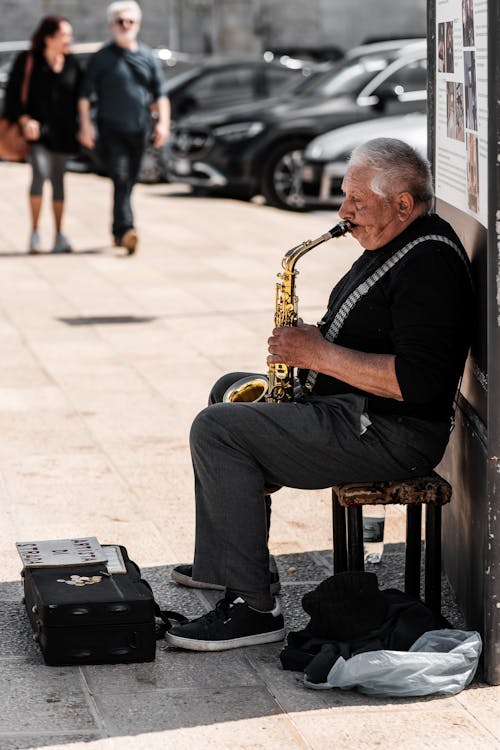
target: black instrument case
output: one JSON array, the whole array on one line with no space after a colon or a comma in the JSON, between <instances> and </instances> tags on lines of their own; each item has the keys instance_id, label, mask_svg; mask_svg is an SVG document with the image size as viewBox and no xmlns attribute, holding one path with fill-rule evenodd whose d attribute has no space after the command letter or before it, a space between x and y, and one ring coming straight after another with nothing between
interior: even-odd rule
<instances>
[{"instance_id":1,"label":"black instrument case","mask_svg":"<svg viewBox=\"0 0 500 750\"><path fill-rule=\"evenodd\" d=\"M155 604L153 594L148 584L142 580L139 568L128 556L126 548L120 547L127 572L110 575L103 564L32 568L26 567L23 571L25 605L33 630L35 640L39 643L45 662L50 665L144 662L154 660L156 647L155 620Z\"/></svg>"}]
</instances>

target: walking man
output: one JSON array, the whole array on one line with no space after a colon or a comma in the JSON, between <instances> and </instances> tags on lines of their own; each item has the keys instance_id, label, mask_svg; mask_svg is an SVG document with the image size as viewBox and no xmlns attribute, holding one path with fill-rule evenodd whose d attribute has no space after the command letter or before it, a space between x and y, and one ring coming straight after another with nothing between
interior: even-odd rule
<instances>
[{"instance_id":1,"label":"walking man","mask_svg":"<svg viewBox=\"0 0 500 750\"><path fill-rule=\"evenodd\" d=\"M149 129L150 118L154 118L152 140L155 147L161 148L169 136L170 108L158 62L149 47L137 41L142 14L139 6L135 1L114 2L107 8L107 16L113 40L93 55L87 67L79 102L80 124L79 140L86 148L94 148L96 144L96 132L90 116L91 98L95 96L97 103L98 153L113 184L114 196L112 231L115 245L124 247L130 255L136 251L138 235L135 227L131 204L131 193L137 179Z\"/></svg>"}]
</instances>

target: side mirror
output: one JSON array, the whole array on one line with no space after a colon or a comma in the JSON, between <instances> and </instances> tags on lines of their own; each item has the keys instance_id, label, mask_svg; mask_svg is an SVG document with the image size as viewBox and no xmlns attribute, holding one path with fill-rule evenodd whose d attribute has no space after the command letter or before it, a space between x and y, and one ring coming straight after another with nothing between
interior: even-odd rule
<instances>
[{"instance_id":1,"label":"side mirror","mask_svg":"<svg viewBox=\"0 0 500 750\"><path fill-rule=\"evenodd\" d=\"M382 104L388 101L395 100L399 99L399 93L403 93L402 87L394 84L387 83L383 83L375 90L374 94Z\"/></svg>"},{"instance_id":2,"label":"side mirror","mask_svg":"<svg viewBox=\"0 0 500 750\"><path fill-rule=\"evenodd\" d=\"M358 97L357 102L359 106L366 107L371 107L378 111L383 111L387 104L391 101L399 100L398 86L397 85L385 83L380 85L371 95Z\"/></svg>"}]
</instances>

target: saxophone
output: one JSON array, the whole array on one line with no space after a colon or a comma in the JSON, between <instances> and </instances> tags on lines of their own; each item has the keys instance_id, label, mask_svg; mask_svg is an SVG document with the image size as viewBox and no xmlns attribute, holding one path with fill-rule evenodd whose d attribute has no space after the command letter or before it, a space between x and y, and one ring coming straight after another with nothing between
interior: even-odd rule
<instances>
[{"instance_id":1,"label":"saxophone","mask_svg":"<svg viewBox=\"0 0 500 750\"><path fill-rule=\"evenodd\" d=\"M298 272L294 269L300 258L319 244L331 239L340 237L351 231L352 225L347 221L341 221L327 232L314 240L307 240L287 251L282 260L283 272L277 274L280 280L276 285L276 292L274 322L274 327L296 326L298 318L298 298L295 292L295 279ZM270 363L268 367L268 376L251 375L240 379L227 389L223 398L223 402L255 402L264 400L273 403L282 403L294 401L294 368L282 363Z\"/></svg>"}]
</instances>

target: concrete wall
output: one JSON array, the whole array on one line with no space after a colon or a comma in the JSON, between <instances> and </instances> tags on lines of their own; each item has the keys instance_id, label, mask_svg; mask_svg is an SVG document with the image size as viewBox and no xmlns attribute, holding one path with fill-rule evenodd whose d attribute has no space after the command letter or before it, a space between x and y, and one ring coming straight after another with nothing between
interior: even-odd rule
<instances>
[{"instance_id":1,"label":"concrete wall","mask_svg":"<svg viewBox=\"0 0 500 750\"><path fill-rule=\"evenodd\" d=\"M141 0L144 15L142 35L143 40L154 46L164 45L187 52L199 52L256 53L271 45L302 44L313 45L336 44L345 49L359 43L368 36L393 36L425 34L426 0L306 0L196 0ZM104 40L107 36L105 16L106 3L101 0L0 0L2 23L0 27L0 41L26 39L42 16L49 13L63 14L73 22L76 40L81 41Z\"/></svg>"}]
</instances>

